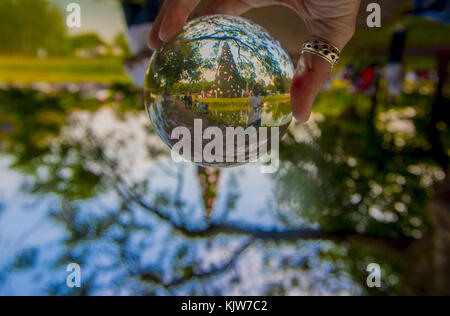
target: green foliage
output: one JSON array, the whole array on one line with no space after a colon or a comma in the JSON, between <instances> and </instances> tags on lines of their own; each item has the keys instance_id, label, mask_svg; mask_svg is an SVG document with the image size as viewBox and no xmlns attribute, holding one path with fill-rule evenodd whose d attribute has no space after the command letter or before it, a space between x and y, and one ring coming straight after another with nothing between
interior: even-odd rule
<instances>
[{"instance_id":1,"label":"green foliage","mask_svg":"<svg viewBox=\"0 0 450 316\"><path fill-rule=\"evenodd\" d=\"M131 54L127 39L124 33L121 32L121 33L116 34L113 40L113 45L116 46L120 47L123 51L123 55L128 56Z\"/></svg>"},{"instance_id":2,"label":"green foliage","mask_svg":"<svg viewBox=\"0 0 450 316\"><path fill-rule=\"evenodd\" d=\"M106 43L102 40L98 34L94 33L85 33L87 34L82 34L70 37L69 40L72 51L73 50L81 48L88 49L94 49L98 47L98 45L105 45Z\"/></svg>"},{"instance_id":3,"label":"green foliage","mask_svg":"<svg viewBox=\"0 0 450 316\"><path fill-rule=\"evenodd\" d=\"M214 83L212 82L200 81L199 82L187 83L179 82L175 84L174 84L172 89L173 93L185 94L187 90L194 94L200 94L202 90L203 91L210 91L213 87Z\"/></svg>"},{"instance_id":4,"label":"green foliage","mask_svg":"<svg viewBox=\"0 0 450 316\"><path fill-rule=\"evenodd\" d=\"M36 262L38 255L38 249L34 248L27 248L29 249L25 249L17 256L16 261L14 264L14 269L16 269L21 270L30 268L34 266Z\"/></svg>"},{"instance_id":5,"label":"green foliage","mask_svg":"<svg viewBox=\"0 0 450 316\"><path fill-rule=\"evenodd\" d=\"M60 147L59 158L55 161L48 158L52 155L52 143L59 135L62 127L66 124L69 113L75 109L97 109L99 105L95 100L85 100L82 104L78 95L69 93L56 96L47 96L35 91L27 90L12 89L7 91L0 91L0 101L2 105L0 110L2 121L8 122L13 127L11 132L0 133L0 142L2 151L13 155L15 159L13 166L26 173L36 176L37 185L31 191L36 192L52 192L59 193L71 198L85 198L93 195L99 180L96 176L85 169L82 164L72 162L74 157L68 158L72 153L69 147ZM62 170L69 171L74 182L70 185L59 185L66 180L62 174ZM37 176L37 169L43 166L52 177L42 179ZM78 162L82 161L82 157L78 157Z\"/></svg>"},{"instance_id":6,"label":"green foliage","mask_svg":"<svg viewBox=\"0 0 450 316\"><path fill-rule=\"evenodd\" d=\"M66 53L69 48L65 45L66 33L62 17L58 10L50 5L44 0L2 0L0 3L0 54L14 54L35 55L39 49L45 49L51 54L59 54Z\"/></svg>"},{"instance_id":7,"label":"green foliage","mask_svg":"<svg viewBox=\"0 0 450 316\"><path fill-rule=\"evenodd\" d=\"M146 80L146 87L155 93L166 91L181 81L194 82L199 80L203 63L198 50L188 43L171 42L173 43L166 44L163 49L159 51L153 56L150 70L152 75L148 76Z\"/></svg>"},{"instance_id":8,"label":"green foliage","mask_svg":"<svg viewBox=\"0 0 450 316\"><path fill-rule=\"evenodd\" d=\"M86 82L111 83L115 82L126 83L130 81L123 69L121 60L117 58L108 57L92 59L82 59L71 57L54 57L41 59L36 57L26 57L0 56L0 82L8 82L30 84L28 83L41 82L57 83L66 82Z\"/></svg>"},{"instance_id":9,"label":"green foliage","mask_svg":"<svg viewBox=\"0 0 450 316\"><path fill-rule=\"evenodd\" d=\"M421 236L427 232L429 227L425 204L432 191L431 183L424 184L424 177L432 177L433 181L442 180L443 171L430 148L426 125L428 121L431 97L418 95L404 96L395 108L380 103L377 114L370 111L370 102L363 96L355 96L348 93L325 93L318 98L316 110L328 114L317 123L321 136L314 142L314 146L295 142L292 135L286 138L281 147L282 159L291 162L278 175L280 182L279 200L300 205L299 214L313 222L318 222L324 229L334 231L357 231L379 236L389 236L397 238ZM406 109L416 114L410 121L416 132L413 138L386 128L386 111L393 115ZM313 164L317 167L317 174L313 175L306 166ZM450 134L444 130L440 136L448 141ZM436 172L442 175L436 178L432 175ZM304 133L312 133L306 127Z\"/></svg>"}]
</instances>

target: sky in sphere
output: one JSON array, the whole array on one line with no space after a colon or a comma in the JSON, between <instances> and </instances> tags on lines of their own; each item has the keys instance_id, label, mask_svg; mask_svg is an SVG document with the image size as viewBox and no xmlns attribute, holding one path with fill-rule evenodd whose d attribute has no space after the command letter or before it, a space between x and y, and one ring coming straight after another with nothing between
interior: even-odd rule
<instances>
[{"instance_id":1,"label":"sky in sphere","mask_svg":"<svg viewBox=\"0 0 450 316\"><path fill-rule=\"evenodd\" d=\"M81 8L81 28L67 28L70 35L93 32L97 33L106 41L111 42L116 34L120 32L126 33L126 25L119 1L113 0L46 0L60 9L64 17L67 17L67 13L66 9L68 4L73 3L78 3Z\"/></svg>"}]
</instances>

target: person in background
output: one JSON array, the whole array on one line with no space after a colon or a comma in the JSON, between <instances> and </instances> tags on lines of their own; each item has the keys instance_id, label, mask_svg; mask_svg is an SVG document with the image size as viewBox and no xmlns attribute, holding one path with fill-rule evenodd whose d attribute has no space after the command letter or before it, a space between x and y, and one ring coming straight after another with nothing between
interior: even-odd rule
<instances>
[{"instance_id":1,"label":"person in background","mask_svg":"<svg viewBox=\"0 0 450 316\"><path fill-rule=\"evenodd\" d=\"M261 94L261 91L258 85L255 85L252 95L250 99L250 104L248 116L248 125L254 126L257 127L261 126L261 111L263 107L264 103L262 98L260 94Z\"/></svg>"},{"instance_id":2,"label":"person in background","mask_svg":"<svg viewBox=\"0 0 450 316\"><path fill-rule=\"evenodd\" d=\"M399 95L402 93L404 80L403 62L403 58L407 37L407 31L401 24L395 25L395 27L389 53L389 59L385 74L386 76L387 83L390 96L390 103L394 103ZM414 8L412 12L408 12L414 16L419 17L426 17L446 23L450 23L450 0L414 0Z\"/></svg>"},{"instance_id":3,"label":"person in background","mask_svg":"<svg viewBox=\"0 0 450 316\"><path fill-rule=\"evenodd\" d=\"M389 54L389 59L388 64L386 68L386 74L387 86L390 97L390 102L394 103L403 90L403 58L406 42L407 32L403 25L399 24L394 27L394 32L390 47Z\"/></svg>"},{"instance_id":4,"label":"person in background","mask_svg":"<svg viewBox=\"0 0 450 316\"><path fill-rule=\"evenodd\" d=\"M188 103L190 108L192 108L193 104L193 99L192 94L193 93L189 92L188 99Z\"/></svg>"},{"instance_id":5,"label":"person in background","mask_svg":"<svg viewBox=\"0 0 450 316\"><path fill-rule=\"evenodd\" d=\"M126 20L129 46L131 52L133 56L124 60L124 68L134 85L139 87L143 87L147 68L150 58L153 52L148 46L148 38L153 26L153 24L159 12L159 0L147 0L140 4L135 1L128 0L122 0L121 3L122 9Z\"/></svg>"},{"instance_id":6,"label":"person in background","mask_svg":"<svg viewBox=\"0 0 450 316\"><path fill-rule=\"evenodd\" d=\"M375 65L374 64L370 64L364 68L360 74L356 84L357 91L365 92L369 92L370 94L371 87L376 77L375 69Z\"/></svg>"}]
</instances>

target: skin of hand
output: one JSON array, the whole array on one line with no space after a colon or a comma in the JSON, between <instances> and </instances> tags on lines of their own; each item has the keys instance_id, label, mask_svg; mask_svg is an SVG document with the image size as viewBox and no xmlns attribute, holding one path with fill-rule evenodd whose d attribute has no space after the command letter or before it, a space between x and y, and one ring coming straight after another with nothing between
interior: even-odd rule
<instances>
[{"instance_id":1,"label":"skin of hand","mask_svg":"<svg viewBox=\"0 0 450 316\"><path fill-rule=\"evenodd\" d=\"M360 4L360 0L213 0L206 9L204 14L217 14L240 15L253 8L277 4L284 5L295 11L305 22L312 38L318 38L330 43L342 50L354 35L356 19ZM312 105L314 101L331 72L331 64L319 57L308 53L302 55L294 75L291 90L291 100L293 112L296 119L303 122L307 121L311 114ZM150 35L149 44L153 50L157 50L164 42L168 42L177 36L182 29L189 16L200 2L200 0L166 0L154 24Z\"/></svg>"}]
</instances>

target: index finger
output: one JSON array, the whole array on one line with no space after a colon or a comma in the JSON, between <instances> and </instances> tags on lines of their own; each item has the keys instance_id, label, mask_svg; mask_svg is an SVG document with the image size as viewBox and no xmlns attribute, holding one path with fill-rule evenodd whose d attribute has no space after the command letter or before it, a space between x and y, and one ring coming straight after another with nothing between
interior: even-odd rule
<instances>
[{"instance_id":1,"label":"index finger","mask_svg":"<svg viewBox=\"0 0 450 316\"><path fill-rule=\"evenodd\" d=\"M194 10L201 0L166 0L154 24L150 35L149 44L153 49L158 49L163 42L168 42L177 36L181 31L189 16Z\"/></svg>"}]
</instances>

